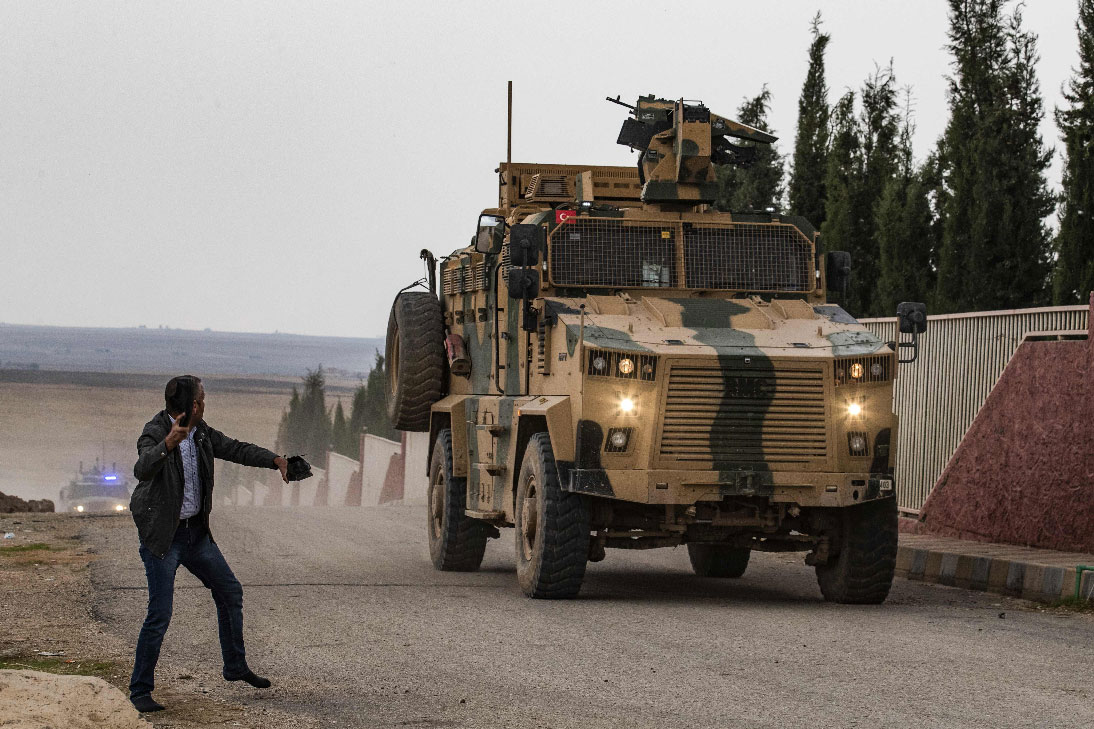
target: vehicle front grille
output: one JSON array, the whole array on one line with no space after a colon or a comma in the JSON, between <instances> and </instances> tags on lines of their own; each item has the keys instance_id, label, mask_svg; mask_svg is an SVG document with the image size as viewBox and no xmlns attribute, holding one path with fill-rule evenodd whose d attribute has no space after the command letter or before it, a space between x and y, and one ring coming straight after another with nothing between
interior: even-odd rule
<instances>
[{"instance_id":1,"label":"vehicle front grille","mask_svg":"<svg viewBox=\"0 0 1094 729\"><path fill-rule=\"evenodd\" d=\"M775 463L806 464L827 458L825 403L825 376L823 364L767 367L740 358L736 361L715 365L674 364L670 367L668 388L660 434L660 457L664 467L696 467L701 465Z\"/></svg>"}]
</instances>

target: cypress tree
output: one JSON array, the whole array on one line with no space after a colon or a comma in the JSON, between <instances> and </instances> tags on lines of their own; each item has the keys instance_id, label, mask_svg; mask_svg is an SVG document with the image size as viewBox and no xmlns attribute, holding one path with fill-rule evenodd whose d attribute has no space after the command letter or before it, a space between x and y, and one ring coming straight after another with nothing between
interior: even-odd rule
<instances>
[{"instance_id":1,"label":"cypress tree","mask_svg":"<svg viewBox=\"0 0 1094 729\"><path fill-rule=\"evenodd\" d=\"M331 420L325 404L325 377L321 364L316 371L309 370L303 380L304 387L300 402L300 425L302 432L302 451L317 459L331 447Z\"/></svg>"},{"instance_id":2,"label":"cypress tree","mask_svg":"<svg viewBox=\"0 0 1094 729\"><path fill-rule=\"evenodd\" d=\"M921 169L915 169L911 143L914 131L910 107L907 102L896 150L897 170L885 184L877 208L875 225L879 257L877 286L874 296L874 314L891 315L900 301L927 301L934 288L932 262L935 234L929 198L935 161L930 159Z\"/></svg>"},{"instance_id":3,"label":"cypress tree","mask_svg":"<svg viewBox=\"0 0 1094 729\"><path fill-rule=\"evenodd\" d=\"M854 91L848 91L837 103L832 111L832 143L827 158L825 221L821 227L821 239L826 250L846 250L852 255L852 278L846 296L840 295L840 304L854 315L862 315L864 303L862 292L867 284L872 286L872 280L864 280L858 269L863 233L863 223L859 198L863 171L861 137L858 122L854 113Z\"/></svg>"},{"instance_id":4,"label":"cypress tree","mask_svg":"<svg viewBox=\"0 0 1094 729\"><path fill-rule=\"evenodd\" d=\"M866 79L862 91L862 110L860 121L862 157L861 162L861 177L858 182L856 204L861 218L856 238L847 248L852 254L854 277L851 288L854 295L851 304L856 307L859 314L876 316L893 313L887 309L882 311L874 299L880 268L880 256L877 223L878 208L887 185L896 175L901 163L899 147L901 128L897 105L897 87L891 64L886 68L875 70L874 74Z\"/></svg>"},{"instance_id":5,"label":"cypress tree","mask_svg":"<svg viewBox=\"0 0 1094 729\"><path fill-rule=\"evenodd\" d=\"M331 439L334 446L333 451L351 458L357 458L357 445L349 430L341 400L340 398L335 406L331 430Z\"/></svg>"},{"instance_id":6,"label":"cypress tree","mask_svg":"<svg viewBox=\"0 0 1094 729\"><path fill-rule=\"evenodd\" d=\"M288 409L283 412L279 425L276 448L280 454L299 454L303 445L303 439L300 424L300 397L298 389L294 385Z\"/></svg>"},{"instance_id":7,"label":"cypress tree","mask_svg":"<svg viewBox=\"0 0 1094 729\"><path fill-rule=\"evenodd\" d=\"M1008 16L1003 13L1004 0L950 0L950 49L954 57L949 93L951 116L940 146L941 174L948 192L942 211L942 233L936 303L944 311L969 311L1030 306L1046 303L1049 268L1050 239L1043 221L1054 205L1044 177L1052 153L1045 150L1037 129L1044 110L1035 74L1036 36L1022 30L1020 8Z\"/></svg>"},{"instance_id":8,"label":"cypress tree","mask_svg":"<svg viewBox=\"0 0 1094 729\"><path fill-rule=\"evenodd\" d=\"M1094 285L1094 0L1080 0L1076 26L1079 38L1079 64L1063 93L1069 107L1056 110L1055 117L1064 143L1066 157L1063 176L1063 191L1060 230L1056 241L1057 259L1053 283L1053 301L1057 304L1086 303Z\"/></svg>"},{"instance_id":9,"label":"cypress tree","mask_svg":"<svg viewBox=\"0 0 1094 729\"><path fill-rule=\"evenodd\" d=\"M789 208L794 214L803 216L819 229L825 219L827 156L829 144L829 119L828 90L825 79L825 52L831 36L820 31L821 17L818 11L812 22L812 40L809 50L809 66L798 104L798 121L793 158L793 166L789 187Z\"/></svg>"},{"instance_id":10,"label":"cypress tree","mask_svg":"<svg viewBox=\"0 0 1094 729\"><path fill-rule=\"evenodd\" d=\"M367 429L367 433L394 440L398 439L398 435L387 416L387 377L384 357L378 351L375 356L374 364L364 384L358 387L354 395L348 427L356 444L362 429Z\"/></svg>"},{"instance_id":11,"label":"cypress tree","mask_svg":"<svg viewBox=\"0 0 1094 729\"><path fill-rule=\"evenodd\" d=\"M771 207L777 212L782 210L784 170L784 160L775 146L742 141L741 146L752 146L756 148L756 158L751 166L743 168L730 165L718 165L716 170L719 187L719 197L715 204L720 211L735 211L766 210ZM765 84L758 96L746 100L738 107L736 121L772 134L767 117L769 111L771 95Z\"/></svg>"}]
</instances>

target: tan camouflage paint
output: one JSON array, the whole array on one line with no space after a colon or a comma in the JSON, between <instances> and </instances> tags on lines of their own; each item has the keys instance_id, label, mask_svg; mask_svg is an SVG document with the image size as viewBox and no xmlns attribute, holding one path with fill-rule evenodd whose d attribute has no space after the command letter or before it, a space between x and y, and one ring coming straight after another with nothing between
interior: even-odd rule
<instances>
[{"instance_id":1,"label":"tan camouflage paint","mask_svg":"<svg viewBox=\"0 0 1094 729\"><path fill-rule=\"evenodd\" d=\"M771 503L838 508L866 501L868 480L892 473L893 445L886 456L851 456L847 443L850 432L866 433L869 443L887 428L895 445L896 420L892 410L892 387L897 368L895 351L834 307L826 307L823 259L811 291L745 295L732 291L689 289L677 280L667 287L584 293L554 284L546 255L539 258L540 290L532 305L542 322L553 311L553 322L531 333L521 330L520 301L509 299L504 278L507 256L479 253L472 244L441 261L441 285L446 327L464 337L473 362L470 377L451 377L447 396L434 406L432 437L444 426L453 429L454 475L468 477L468 513L498 524L513 524L515 480L526 440L517 436L521 430L548 430L558 462L575 462L579 421L594 421L601 429L632 428L626 452L598 454L611 491L605 498L640 504L682 506L748 492L754 483L766 485ZM764 464L730 470L709 461L667 458L661 450L670 373L677 367L719 368L731 358L752 359L777 373L806 367L823 381L824 455L787 464L774 457ZM691 203L684 207L645 202L636 168L515 163L499 165L499 207L483 211L505 215L509 224L534 223L555 230L557 209L580 207L577 199L620 207L621 212L574 211L577 216L610 214L629 222L668 226L737 224L734 214L716 212L703 202L714 179L710 161L710 124L723 125L739 137L770 141L769 135L712 114L708 123L680 124L654 138L659 157L646 176L676 185L677 200ZM658 376L651 382L588 375L588 350L656 356ZM884 358L887 375L883 381L836 385L839 363L855 357ZM791 219L773 215L762 226L791 226ZM570 194L569 204L542 197L562 190ZM626 397L636 402L634 412L622 414L619 402ZM852 402L862 409L857 417L847 413Z\"/></svg>"}]
</instances>

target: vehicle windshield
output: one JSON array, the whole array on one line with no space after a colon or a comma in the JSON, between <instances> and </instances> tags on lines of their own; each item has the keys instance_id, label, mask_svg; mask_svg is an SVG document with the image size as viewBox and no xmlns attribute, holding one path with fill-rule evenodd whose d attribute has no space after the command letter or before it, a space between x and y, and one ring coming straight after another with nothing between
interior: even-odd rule
<instances>
[{"instance_id":1,"label":"vehicle windshield","mask_svg":"<svg viewBox=\"0 0 1094 729\"><path fill-rule=\"evenodd\" d=\"M604 218L574 217L572 221L558 226L549 236L549 261L551 282L558 286L626 288L672 288L726 290L748 292L808 292L816 288L813 244L792 225L743 223L713 226L669 222L665 223Z\"/></svg>"}]
</instances>

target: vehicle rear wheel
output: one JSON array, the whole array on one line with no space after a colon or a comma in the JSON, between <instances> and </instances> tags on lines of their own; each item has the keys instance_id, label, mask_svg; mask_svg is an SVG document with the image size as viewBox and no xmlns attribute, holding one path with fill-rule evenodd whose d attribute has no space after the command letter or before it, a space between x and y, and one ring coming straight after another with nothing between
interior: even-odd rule
<instances>
[{"instance_id":1,"label":"vehicle rear wheel","mask_svg":"<svg viewBox=\"0 0 1094 729\"><path fill-rule=\"evenodd\" d=\"M588 504L584 496L562 490L548 433L539 433L532 436L526 449L518 479L515 509L516 555L518 581L524 593L532 598L562 599L575 597L579 592L586 569L590 538L590 521Z\"/></svg>"},{"instance_id":2,"label":"vehicle rear wheel","mask_svg":"<svg viewBox=\"0 0 1094 729\"><path fill-rule=\"evenodd\" d=\"M895 497L842 509L839 553L816 567L818 583L826 601L849 604L880 604L886 599L891 587L895 570L898 535L898 514Z\"/></svg>"},{"instance_id":3,"label":"vehicle rear wheel","mask_svg":"<svg viewBox=\"0 0 1094 729\"><path fill-rule=\"evenodd\" d=\"M428 501L428 535L431 560L436 569L444 571L473 571L478 569L483 559L489 531L488 525L479 520L468 517L464 512L466 501L466 479L454 477L452 473L452 438L450 429L444 429L439 432L432 454L429 473Z\"/></svg>"},{"instance_id":4,"label":"vehicle rear wheel","mask_svg":"<svg viewBox=\"0 0 1094 729\"><path fill-rule=\"evenodd\" d=\"M431 406L443 396L445 365L443 316L439 300L430 292L412 291L402 293L396 297L390 314L387 332L385 365L388 377L388 414L394 428L404 431L428 431Z\"/></svg>"},{"instance_id":5,"label":"vehicle rear wheel","mask_svg":"<svg viewBox=\"0 0 1094 729\"><path fill-rule=\"evenodd\" d=\"M704 577L727 578L740 578L746 570L749 561L751 550L745 547L735 547L724 545L689 543L687 547L689 559L696 575Z\"/></svg>"}]
</instances>

